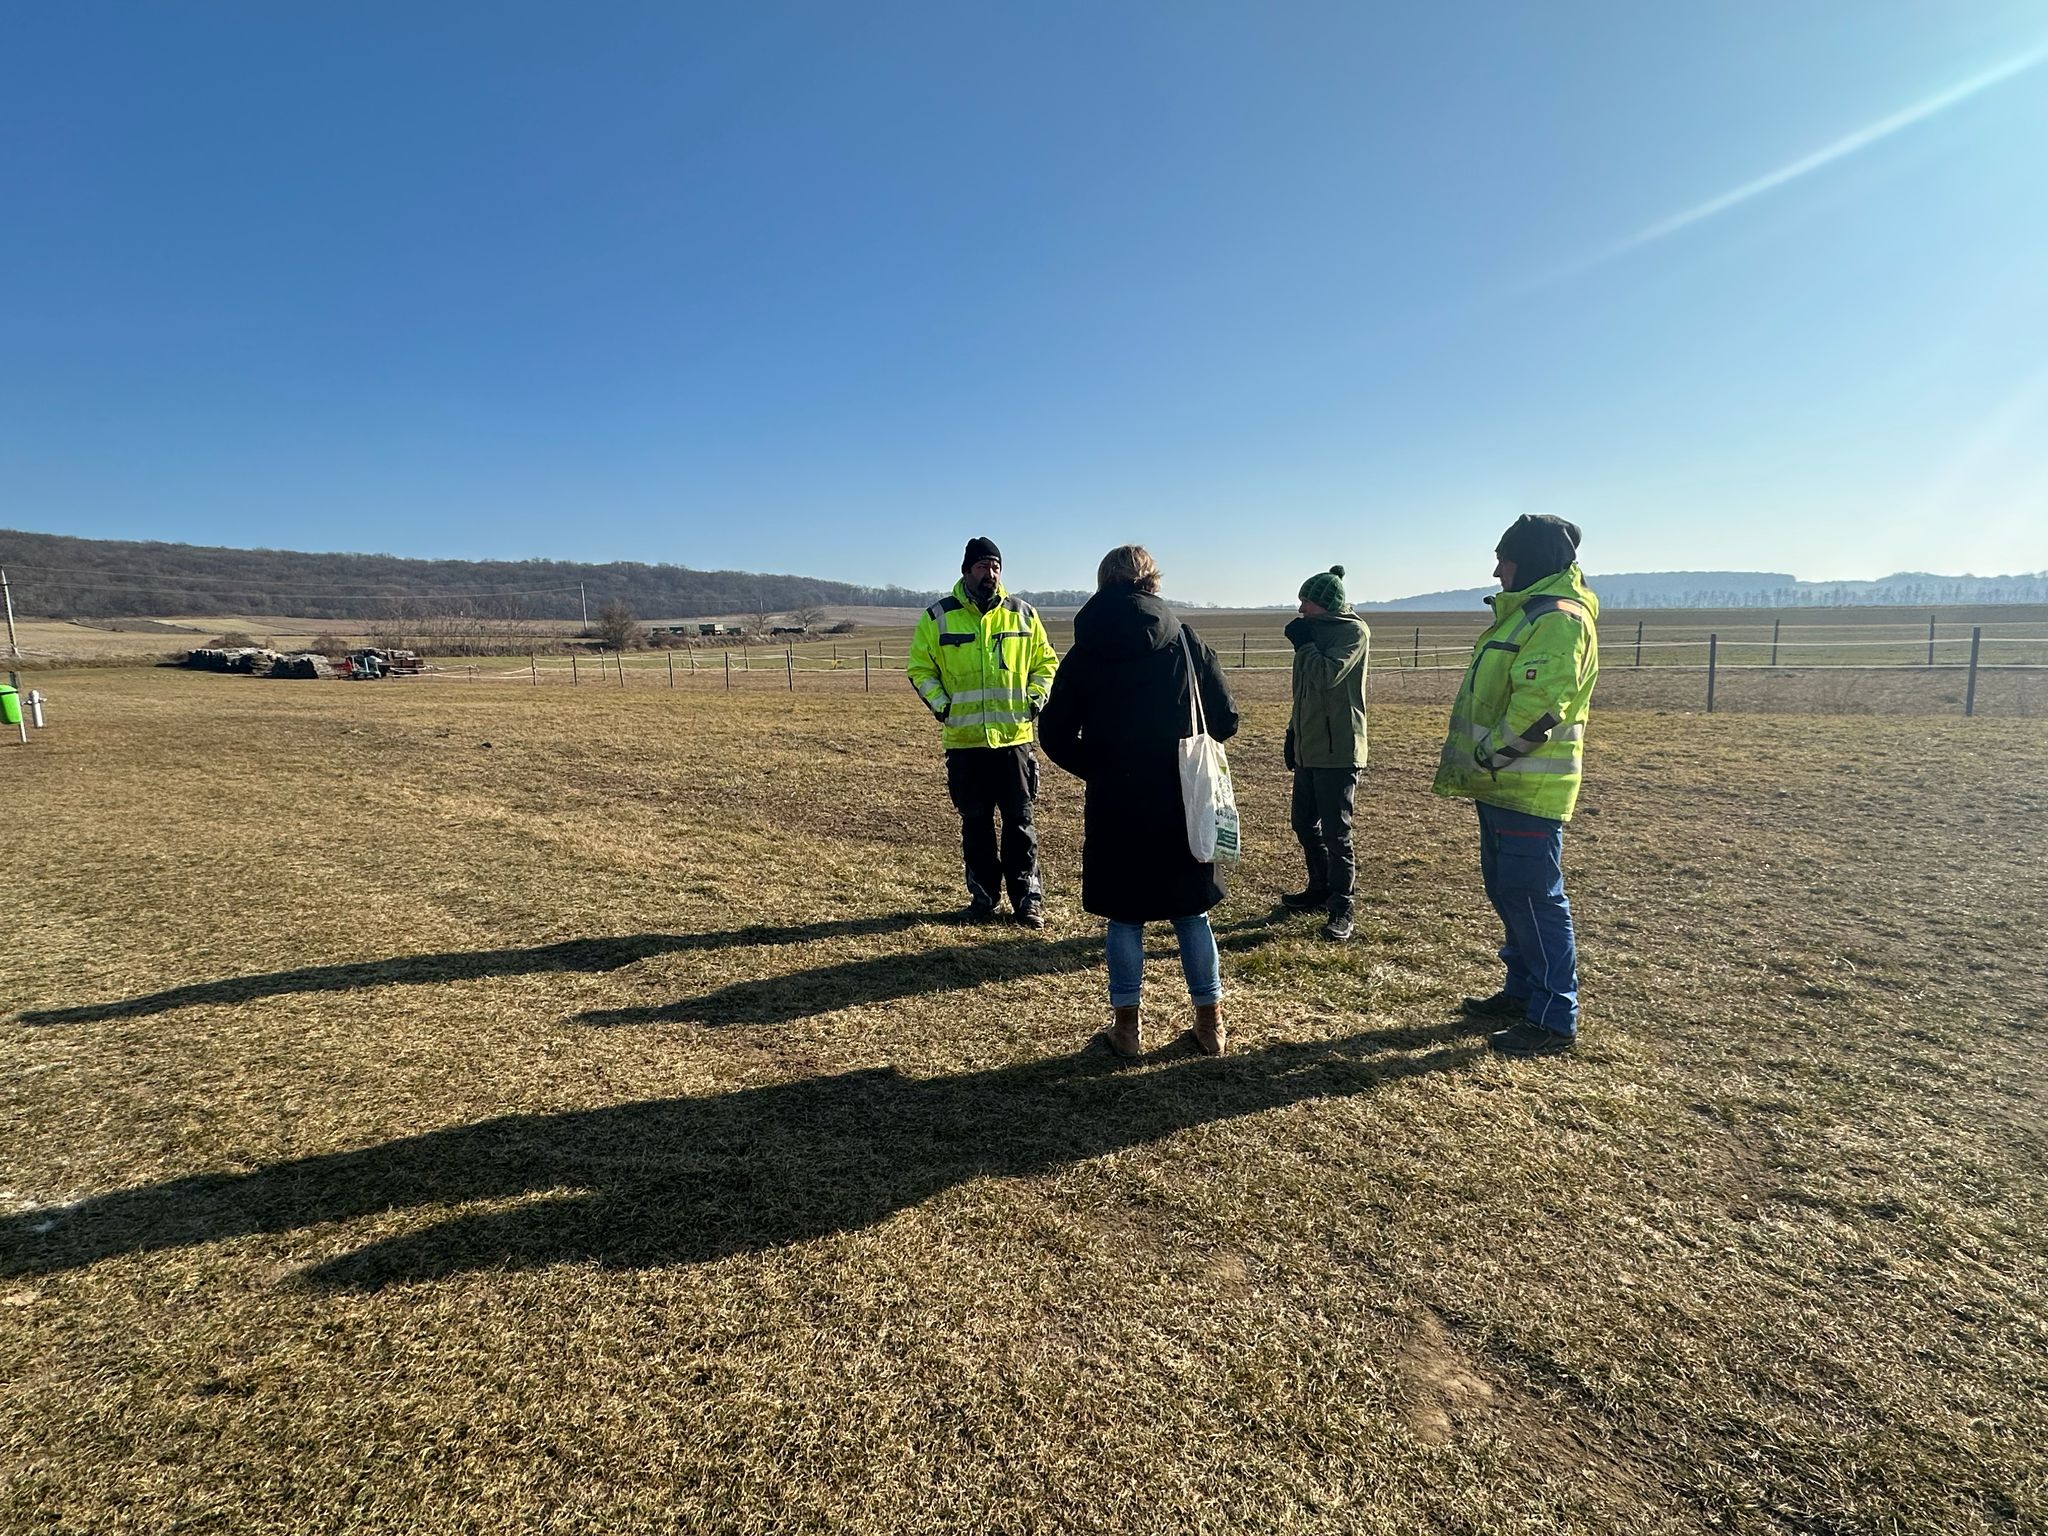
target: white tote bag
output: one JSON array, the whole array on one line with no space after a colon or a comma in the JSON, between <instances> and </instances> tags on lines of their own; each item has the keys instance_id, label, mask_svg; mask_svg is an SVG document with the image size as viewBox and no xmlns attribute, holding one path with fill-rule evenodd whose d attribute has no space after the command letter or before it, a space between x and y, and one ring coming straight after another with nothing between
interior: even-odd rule
<instances>
[{"instance_id":1,"label":"white tote bag","mask_svg":"<svg viewBox=\"0 0 2048 1536\"><path fill-rule=\"evenodd\" d=\"M1240 847L1240 830L1229 766L1222 744L1208 735L1200 698L1200 673L1184 628L1181 638L1188 665L1191 735L1179 741L1179 766L1189 852L1200 863L1237 859Z\"/></svg>"}]
</instances>

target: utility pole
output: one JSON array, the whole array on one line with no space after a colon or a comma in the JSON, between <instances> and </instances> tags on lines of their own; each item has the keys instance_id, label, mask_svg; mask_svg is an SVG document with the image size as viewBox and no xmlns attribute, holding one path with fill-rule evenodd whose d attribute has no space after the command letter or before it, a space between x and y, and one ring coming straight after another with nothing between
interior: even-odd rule
<instances>
[{"instance_id":1,"label":"utility pole","mask_svg":"<svg viewBox=\"0 0 2048 1536\"><path fill-rule=\"evenodd\" d=\"M0 598L4 596L10 658L19 656L11 597L11 589L4 568L0 568Z\"/></svg>"}]
</instances>

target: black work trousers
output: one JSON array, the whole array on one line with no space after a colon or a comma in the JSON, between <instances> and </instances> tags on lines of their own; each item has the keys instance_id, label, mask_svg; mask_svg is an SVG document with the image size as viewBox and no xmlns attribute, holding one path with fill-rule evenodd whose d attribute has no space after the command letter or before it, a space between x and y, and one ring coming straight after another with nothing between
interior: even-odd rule
<instances>
[{"instance_id":1,"label":"black work trousers","mask_svg":"<svg viewBox=\"0 0 2048 1536\"><path fill-rule=\"evenodd\" d=\"M1352 834L1355 794L1359 773L1358 768L1296 768L1291 801L1291 825L1304 851L1310 891L1328 890L1331 917L1351 917L1355 885L1355 857Z\"/></svg>"},{"instance_id":2,"label":"black work trousers","mask_svg":"<svg viewBox=\"0 0 2048 1536\"><path fill-rule=\"evenodd\" d=\"M948 793L961 818L965 877L971 900L978 905L996 907L1000 890L1006 885L1012 910L1020 913L1041 898L1033 804L1038 786L1038 764L1031 744L1009 747L948 749L946 754ZM999 814L1002 826L1000 850L994 823Z\"/></svg>"}]
</instances>

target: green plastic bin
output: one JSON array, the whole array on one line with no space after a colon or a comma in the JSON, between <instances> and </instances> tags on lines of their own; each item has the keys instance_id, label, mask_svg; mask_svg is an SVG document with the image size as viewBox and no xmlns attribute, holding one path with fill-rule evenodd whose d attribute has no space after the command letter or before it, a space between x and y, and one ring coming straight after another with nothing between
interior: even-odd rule
<instances>
[{"instance_id":1,"label":"green plastic bin","mask_svg":"<svg viewBox=\"0 0 2048 1536\"><path fill-rule=\"evenodd\" d=\"M22 715L18 692L14 687L0 683L0 724L17 725L22 721Z\"/></svg>"}]
</instances>

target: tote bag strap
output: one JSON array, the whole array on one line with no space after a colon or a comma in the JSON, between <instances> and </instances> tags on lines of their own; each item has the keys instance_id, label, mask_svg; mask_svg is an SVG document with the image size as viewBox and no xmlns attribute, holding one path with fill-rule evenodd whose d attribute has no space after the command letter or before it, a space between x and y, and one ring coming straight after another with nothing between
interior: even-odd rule
<instances>
[{"instance_id":1,"label":"tote bag strap","mask_svg":"<svg viewBox=\"0 0 2048 1536\"><path fill-rule=\"evenodd\" d=\"M1188 678L1190 690L1190 715L1191 733L1198 737L1207 735L1205 713L1201 706L1198 672L1184 625L1180 637L1188 665Z\"/></svg>"}]
</instances>

